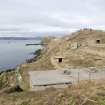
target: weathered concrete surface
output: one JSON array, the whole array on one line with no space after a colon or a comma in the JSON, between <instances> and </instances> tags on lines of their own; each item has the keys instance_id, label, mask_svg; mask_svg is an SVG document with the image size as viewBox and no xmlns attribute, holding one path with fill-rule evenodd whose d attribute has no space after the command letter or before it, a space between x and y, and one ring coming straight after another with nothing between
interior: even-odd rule
<instances>
[{"instance_id":1,"label":"weathered concrete surface","mask_svg":"<svg viewBox=\"0 0 105 105\"><path fill-rule=\"evenodd\" d=\"M105 70L98 70L94 69L94 70L83 68L85 69L73 69L69 70L71 71L71 74L72 78L75 83L82 80L96 80L105 79Z\"/></svg>"},{"instance_id":2,"label":"weathered concrete surface","mask_svg":"<svg viewBox=\"0 0 105 105\"><path fill-rule=\"evenodd\" d=\"M57 88L64 88L71 84L77 83L78 82L82 80L96 80L105 79L105 70L98 70L82 69L68 69L70 70L65 69L63 70L56 70L40 71L33 71L29 72L30 80L30 86L32 90L41 90L43 89L52 87Z\"/></svg>"},{"instance_id":3,"label":"weathered concrete surface","mask_svg":"<svg viewBox=\"0 0 105 105\"><path fill-rule=\"evenodd\" d=\"M37 88L38 88L38 87L42 89L44 87L60 87L58 88L62 87L66 87L64 85L68 84L72 84L71 83L72 80L71 75L65 75L63 70L49 70L47 71L35 71L29 72L30 78L30 84L31 88L35 88L33 87Z\"/></svg>"}]
</instances>

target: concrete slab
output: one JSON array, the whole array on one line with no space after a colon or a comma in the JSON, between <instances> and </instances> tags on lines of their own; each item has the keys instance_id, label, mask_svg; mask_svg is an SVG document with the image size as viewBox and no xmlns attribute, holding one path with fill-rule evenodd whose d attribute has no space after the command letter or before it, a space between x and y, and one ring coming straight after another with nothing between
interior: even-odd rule
<instances>
[{"instance_id":1,"label":"concrete slab","mask_svg":"<svg viewBox=\"0 0 105 105\"><path fill-rule=\"evenodd\" d=\"M64 88L68 86L69 85L73 84L77 84L79 81L84 80L96 80L105 79L105 70L101 70L95 71L95 72L90 69L86 69L88 68L84 69L72 69L66 70L68 69L60 70L55 70L39 71L31 71L29 72L30 80L30 85L31 89L39 90L43 90L43 89L52 87L57 88Z\"/></svg>"},{"instance_id":2,"label":"concrete slab","mask_svg":"<svg viewBox=\"0 0 105 105\"><path fill-rule=\"evenodd\" d=\"M65 72L62 70L50 70L46 71L33 71L29 72L30 78L30 79L32 86L40 86L49 85L53 85L60 84L58 85L64 84L68 84L72 83L72 80L71 75L67 75L63 73Z\"/></svg>"}]
</instances>

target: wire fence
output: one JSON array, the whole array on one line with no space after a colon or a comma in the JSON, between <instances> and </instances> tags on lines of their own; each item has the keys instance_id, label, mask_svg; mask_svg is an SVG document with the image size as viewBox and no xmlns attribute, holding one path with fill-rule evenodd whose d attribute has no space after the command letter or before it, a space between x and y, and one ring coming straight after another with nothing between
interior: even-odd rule
<instances>
[{"instance_id":1,"label":"wire fence","mask_svg":"<svg viewBox=\"0 0 105 105\"><path fill-rule=\"evenodd\" d=\"M75 84L76 82L76 84L81 82L82 81L89 81L87 82L91 81L89 82L93 81L96 81L105 80L105 70L100 70L96 71L88 70L89 71L85 70L75 70L77 71L73 70L75 71L71 71L72 83Z\"/></svg>"}]
</instances>

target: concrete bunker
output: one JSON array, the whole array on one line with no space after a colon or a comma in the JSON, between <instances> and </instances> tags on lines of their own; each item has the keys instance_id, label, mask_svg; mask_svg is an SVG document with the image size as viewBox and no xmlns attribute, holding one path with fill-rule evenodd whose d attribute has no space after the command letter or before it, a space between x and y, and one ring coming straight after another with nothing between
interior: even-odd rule
<instances>
[{"instance_id":1,"label":"concrete bunker","mask_svg":"<svg viewBox=\"0 0 105 105\"><path fill-rule=\"evenodd\" d=\"M97 39L96 42L96 44L100 44L101 42L101 40Z\"/></svg>"},{"instance_id":2,"label":"concrete bunker","mask_svg":"<svg viewBox=\"0 0 105 105\"><path fill-rule=\"evenodd\" d=\"M62 63L63 62L65 58L62 56L56 56L55 58L57 62L58 63Z\"/></svg>"},{"instance_id":3,"label":"concrete bunker","mask_svg":"<svg viewBox=\"0 0 105 105\"><path fill-rule=\"evenodd\" d=\"M62 63L62 58L58 58L58 62L61 63Z\"/></svg>"}]
</instances>

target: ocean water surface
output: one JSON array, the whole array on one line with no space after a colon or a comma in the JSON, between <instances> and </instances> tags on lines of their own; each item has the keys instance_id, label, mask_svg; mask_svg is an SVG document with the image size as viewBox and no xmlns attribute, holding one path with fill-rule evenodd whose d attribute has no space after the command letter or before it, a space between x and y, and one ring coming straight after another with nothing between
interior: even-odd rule
<instances>
[{"instance_id":1,"label":"ocean water surface","mask_svg":"<svg viewBox=\"0 0 105 105\"><path fill-rule=\"evenodd\" d=\"M33 53L34 52L38 49L42 47L40 45L34 46L36 45L29 46L25 46L25 44L30 43L39 43L42 41L40 40L0 40L0 71L3 71L4 70L13 68L22 63L26 62L26 59L32 58L34 56Z\"/></svg>"}]
</instances>

